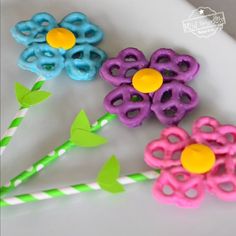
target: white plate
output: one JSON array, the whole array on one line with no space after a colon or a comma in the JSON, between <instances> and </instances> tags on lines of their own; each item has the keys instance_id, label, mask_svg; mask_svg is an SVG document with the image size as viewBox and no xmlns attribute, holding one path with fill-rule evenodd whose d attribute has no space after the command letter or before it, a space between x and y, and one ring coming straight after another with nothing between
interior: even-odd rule
<instances>
[{"instance_id":1,"label":"white plate","mask_svg":"<svg viewBox=\"0 0 236 236\"><path fill-rule=\"evenodd\" d=\"M163 1L149 0L121 0L117 1L105 0L96 0L92 1L82 0L23 0L7 0L2 3L1 55L2 59L1 81L2 107L1 130L3 132L17 109L17 103L14 97L14 83L17 81L30 87L36 78L35 74L19 69L16 64L18 56L24 48L12 39L9 30L15 23L21 20L30 18L35 12L44 11L52 13L59 20L72 11L82 11L105 31L105 40L99 46L105 50L110 56L114 56L122 49L129 46L140 48L148 58L155 49L163 47L170 47L180 52L188 53L197 58L201 65L200 73L191 84L198 92L201 99L200 107L190 114L181 124L189 130L193 120L202 115L211 115L217 117L221 122L236 124L236 111L235 107L236 97L236 81L235 68L236 46L235 41L222 31L207 39L201 39L191 34L183 33L182 22L194 9L184 1L170 0ZM163 205L155 201L151 194L152 182L144 184L138 184L127 187L126 193L114 196L104 192L90 193L77 196L7 208L3 210L2 219L2 231L4 236L33 235L33 236L50 235L62 236L67 235L114 235L147 235L192 235L235 235L236 228L235 221L236 203L225 203L208 194L201 207L196 210L189 210L179 209L174 206ZM99 79L93 82L87 83L75 82L63 75L45 84L44 89L52 92L53 96L47 101L31 109L2 159L2 182L4 183L67 139L71 122L80 109L84 108L93 122L104 113L102 104L103 98L112 88L109 84ZM156 120L152 119L145 122L142 127L134 129L127 129L116 120L101 131L101 134L109 138L109 144L97 149L75 149L18 189L14 193L22 193L94 180L100 167L111 154L116 154L120 160L123 174L141 171L149 169L143 161L143 150L148 141L158 136L162 127Z\"/></svg>"}]
</instances>

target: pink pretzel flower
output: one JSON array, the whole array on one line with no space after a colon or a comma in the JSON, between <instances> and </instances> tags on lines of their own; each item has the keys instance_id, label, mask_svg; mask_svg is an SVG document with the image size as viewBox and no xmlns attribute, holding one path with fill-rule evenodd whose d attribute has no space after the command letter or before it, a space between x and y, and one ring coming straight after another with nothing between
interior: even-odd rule
<instances>
[{"instance_id":1,"label":"pink pretzel flower","mask_svg":"<svg viewBox=\"0 0 236 236\"><path fill-rule=\"evenodd\" d=\"M154 197L162 202L170 204L175 204L180 207L193 208L198 207L204 198L206 189L220 199L227 201L236 201L236 126L230 125L221 125L216 119L209 117L202 117L194 122L191 136L183 129L176 127L170 127L163 130L160 138L152 141L146 146L145 153L145 162L151 167L161 169L161 174L154 184L153 191ZM215 161L209 170L203 173L193 173L183 165L182 158L184 149L194 144L198 144L203 145L209 149L215 157ZM197 158L194 155L186 157L192 162L191 158ZM203 161L206 162L205 156L203 156Z\"/></svg>"}]
</instances>

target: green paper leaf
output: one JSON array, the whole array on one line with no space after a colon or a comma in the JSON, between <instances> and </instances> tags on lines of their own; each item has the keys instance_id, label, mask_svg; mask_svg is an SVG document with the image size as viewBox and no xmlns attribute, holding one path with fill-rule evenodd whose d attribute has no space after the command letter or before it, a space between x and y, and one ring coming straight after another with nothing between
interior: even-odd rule
<instances>
[{"instance_id":1,"label":"green paper leaf","mask_svg":"<svg viewBox=\"0 0 236 236\"><path fill-rule=\"evenodd\" d=\"M88 118L84 110L81 110L77 116L76 117L71 126L70 134L70 138L71 142L72 142L78 146L83 147L94 147L99 146L107 142L107 141L108 140L103 137L93 133L89 130L91 130L91 126Z\"/></svg>"},{"instance_id":2,"label":"green paper leaf","mask_svg":"<svg viewBox=\"0 0 236 236\"><path fill-rule=\"evenodd\" d=\"M81 110L77 116L76 117L71 126L71 136L73 136L73 132L76 130L81 129L86 131L90 131L91 128L89 120L84 110Z\"/></svg>"},{"instance_id":3,"label":"green paper leaf","mask_svg":"<svg viewBox=\"0 0 236 236\"><path fill-rule=\"evenodd\" d=\"M119 178L120 172L120 165L118 159L114 156L112 156L103 166L100 171L97 178L97 182L102 189L109 192L114 193L119 193L125 191L124 187L116 180Z\"/></svg>"},{"instance_id":4,"label":"green paper leaf","mask_svg":"<svg viewBox=\"0 0 236 236\"><path fill-rule=\"evenodd\" d=\"M102 145L106 143L107 141L107 139L103 137L93 133L92 132L80 129L75 129L71 134L70 140L75 144L78 146L83 147L94 147Z\"/></svg>"},{"instance_id":5,"label":"green paper leaf","mask_svg":"<svg viewBox=\"0 0 236 236\"><path fill-rule=\"evenodd\" d=\"M51 96L51 93L44 91L31 91L22 98L20 103L24 106L28 107L40 103L45 100L50 96Z\"/></svg>"},{"instance_id":6,"label":"green paper leaf","mask_svg":"<svg viewBox=\"0 0 236 236\"><path fill-rule=\"evenodd\" d=\"M15 86L15 92L17 99L21 106L25 107L29 107L33 105L37 104L43 101L48 98L51 94L51 93L44 91L31 91L27 88L21 84L20 83L16 83Z\"/></svg>"},{"instance_id":7,"label":"green paper leaf","mask_svg":"<svg viewBox=\"0 0 236 236\"><path fill-rule=\"evenodd\" d=\"M22 100L24 97L25 96L29 93L30 93L30 90L21 84L17 82L15 84L15 91L16 97L19 103L22 105Z\"/></svg>"},{"instance_id":8,"label":"green paper leaf","mask_svg":"<svg viewBox=\"0 0 236 236\"><path fill-rule=\"evenodd\" d=\"M123 186L124 185L122 185L118 182L117 181L112 184L109 184L99 183L100 187L104 190L106 191L114 194L124 192L125 190Z\"/></svg>"}]
</instances>

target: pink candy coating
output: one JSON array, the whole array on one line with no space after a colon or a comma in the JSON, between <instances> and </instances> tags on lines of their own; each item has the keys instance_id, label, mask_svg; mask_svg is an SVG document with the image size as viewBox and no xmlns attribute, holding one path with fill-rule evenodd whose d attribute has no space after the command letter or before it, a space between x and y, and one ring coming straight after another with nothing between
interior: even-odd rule
<instances>
[{"instance_id":1,"label":"pink candy coating","mask_svg":"<svg viewBox=\"0 0 236 236\"><path fill-rule=\"evenodd\" d=\"M161 169L161 174L154 185L153 191L154 197L164 203L175 204L180 207L193 208L198 207L202 201L204 197L205 190L207 190L220 199L227 201L236 201L236 126L230 125L222 125L215 119L211 117L202 117L194 122L192 130L192 136L188 135L186 131L177 127L170 127L163 130L160 138L152 141L146 146L145 153L145 162L152 167ZM193 143L197 143L204 144L210 147L215 154L217 159L215 165L208 173L202 174L192 174L186 171L182 166L180 160L180 156L185 147Z\"/></svg>"}]
</instances>

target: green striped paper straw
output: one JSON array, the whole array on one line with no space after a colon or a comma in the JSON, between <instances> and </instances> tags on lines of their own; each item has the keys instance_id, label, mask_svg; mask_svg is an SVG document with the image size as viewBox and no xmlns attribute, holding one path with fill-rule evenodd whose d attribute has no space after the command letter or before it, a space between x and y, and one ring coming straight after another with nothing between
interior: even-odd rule
<instances>
[{"instance_id":1,"label":"green striped paper straw","mask_svg":"<svg viewBox=\"0 0 236 236\"><path fill-rule=\"evenodd\" d=\"M27 194L18 195L14 197L0 199L0 206L2 207L22 204L30 202L41 201L43 200L56 198L71 195L77 194L85 192L89 192L99 190L101 189L99 185L95 182L91 183L74 185L62 188L57 188L46 190L40 192ZM144 182L144 181L156 179L159 175L160 174L160 170L151 170L145 172L130 174L126 176L122 177L121 177L117 180L120 184L125 185L135 183Z\"/></svg>"},{"instance_id":2,"label":"green striped paper straw","mask_svg":"<svg viewBox=\"0 0 236 236\"><path fill-rule=\"evenodd\" d=\"M30 167L26 170L22 172L18 175L12 179L6 184L5 185L0 187L0 196L4 195L14 189L19 185L26 181L52 163L65 153L70 150L77 146L69 140L67 140L67 141L58 147L56 148L51 152L35 163ZM92 132L96 132L108 123L117 117L116 115L108 113L105 114L105 115L100 118L93 124L91 128Z\"/></svg>"},{"instance_id":3,"label":"green striped paper straw","mask_svg":"<svg viewBox=\"0 0 236 236\"><path fill-rule=\"evenodd\" d=\"M29 109L29 108L20 107L17 113L13 119L5 132L2 137L0 141L0 155L2 156L3 154L13 137L13 136L18 128L21 124ZM34 84L31 90L31 91L35 91L40 89L43 85L45 83L45 79L41 77L39 77Z\"/></svg>"}]
</instances>

